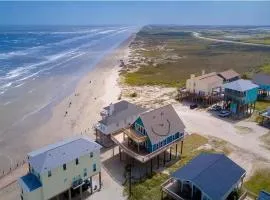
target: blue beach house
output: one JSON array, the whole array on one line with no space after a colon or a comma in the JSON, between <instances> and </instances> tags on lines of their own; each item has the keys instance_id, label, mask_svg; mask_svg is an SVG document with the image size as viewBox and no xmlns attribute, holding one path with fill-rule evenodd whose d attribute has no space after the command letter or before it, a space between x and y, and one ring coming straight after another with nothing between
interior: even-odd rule
<instances>
[{"instance_id":1,"label":"blue beach house","mask_svg":"<svg viewBox=\"0 0 270 200\"><path fill-rule=\"evenodd\" d=\"M234 81L223 85L224 89L224 94L225 108L230 110L233 116L242 117L248 116L249 115L253 112L255 108L255 104L257 100L259 86L253 83L249 80L246 80L240 79L235 81Z\"/></svg>"},{"instance_id":2,"label":"blue beach house","mask_svg":"<svg viewBox=\"0 0 270 200\"><path fill-rule=\"evenodd\" d=\"M259 74L254 75L253 79L252 79L254 83L258 85L259 87L258 97L261 99L265 98L270 96L270 75L261 73L257 73Z\"/></svg>"},{"instance_id":3,"label":"blue beach house","mask_svg":"<svg viewBox=\"0 0 270 200\"><path fill-rule=\"evenodd\" d=\"M265 191L260 191L259 195L258 200L270 200L270 193Z\"/></svg>"},{"instance_id":4,"label":"blue beach house","mask_svg":"<svg viewBox=\"0 0 270 200\"><path fill-rule=\"evenodd\" d=\"M223 200L238 199L236 193L242 186L246 171L230 159L224 154L208 153L202 153L196 157L184 166L175 171L168 180L161 185L162 191L162 200L163 198L163 193L172 198L172 199L191 200Z\"/></svg>"},{"instance_id":5,"label":"blue beach house","mask_svg":"<svg viewBox=\"0 0 270 200\"><path fill-rule=\"evenodd\" d=\"M133 145L137 147L137 152L153 153L161 149L164 149L174 143L180 141L184 138L184 134L185 126L182 121L179 117L172 105L167 105L153 110L142 113L138 117L133 124L131 124L130 128L125 130L124 134L128 136L128 142L129 146Z\"/></svg>"}]
</instances>

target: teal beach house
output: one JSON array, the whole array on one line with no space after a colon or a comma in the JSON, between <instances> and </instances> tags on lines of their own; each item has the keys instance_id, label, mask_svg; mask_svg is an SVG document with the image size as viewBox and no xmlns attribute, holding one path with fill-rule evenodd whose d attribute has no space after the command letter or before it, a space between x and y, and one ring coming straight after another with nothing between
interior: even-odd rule
<instances>
[{"instance_id":1,"label":"teal beach house","mask_svg":"<svg viewBox=\"0 0 270 200\"><path fill-rule=\"evenodd\" d=\"M245 80L241 79L239 80L224 84L224 94L225 108L230 110L233 116L240 117L244 117L249 116L253 112L255 108L255 104L257 100L258 94L259 86L253 83L249 80Z\"/></svg>"},{"instance_id":2,"label":"teal beach house","mask_svg":"<svg viewBox=\"0 0 270 200\"><path fill-rule=\"evenodd\" d=\"M152 153L177 141L183 139L185 127L182 121L174 109L172 105L168 105L163 107L142 113L135 121L130 127L129 131L127 133L132 143L137 143L138 147L138 151L143 150L149 153Z\"/></svg>"}]
</instances>

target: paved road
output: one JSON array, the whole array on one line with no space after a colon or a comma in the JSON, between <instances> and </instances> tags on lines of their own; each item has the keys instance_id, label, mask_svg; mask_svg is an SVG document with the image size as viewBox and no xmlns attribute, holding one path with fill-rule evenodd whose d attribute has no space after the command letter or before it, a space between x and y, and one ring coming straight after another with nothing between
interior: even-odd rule
<instances>
[{"instance_id":1,"label":"paved road","mask_svg":"<svg viewBox=\"0 0 270 200\"><path fill-rule=\"evenodd\" d=\"M201 34L197 32L192 32L192 34L195 38L202 39L210 41L220 42L227 43L238 44L242 45L253 46L266 47L270 48L270 45L260 44L253 43L241 42L237 41L225 40L212 38L201 36Z\"/></svg>"}]
</instances>

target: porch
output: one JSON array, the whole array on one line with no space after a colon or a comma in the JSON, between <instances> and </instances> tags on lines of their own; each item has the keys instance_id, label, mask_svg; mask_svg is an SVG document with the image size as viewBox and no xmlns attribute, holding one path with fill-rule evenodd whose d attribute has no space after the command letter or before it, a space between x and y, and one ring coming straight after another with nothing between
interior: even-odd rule
<instances>
[{"instance_id":1,"label":"porch","mask_svg":"<svg viewBox=\"0 0 270 200\"><path fill-rule=\"evenodd\" d=\"M166 150L170 149L170 155L172 150L172 146L175 145L175 149L176 149L175 155L177 156L177 152L178 144L181 140L181 152L182 154L183 145L183 141L184 137L181 137L168 144L165 145L157 150L150 153L147 150L145 146L146 138L146 136L139 135L139 134L132 130L128 129L124 129L124 130L118 133L112 134L111 136L112 142L113 140L116 145L119 145L120 151L120 155L122 150L123 151L131 157L134 158L142 163L145 163L162 153L165 153Z\"/></svg>"}]
</instances>

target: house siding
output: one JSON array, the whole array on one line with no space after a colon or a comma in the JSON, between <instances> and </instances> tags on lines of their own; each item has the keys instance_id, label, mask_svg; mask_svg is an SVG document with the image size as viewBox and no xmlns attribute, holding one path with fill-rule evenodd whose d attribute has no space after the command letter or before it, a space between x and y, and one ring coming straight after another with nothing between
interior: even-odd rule
<instances>
[{"instance_id":1,"label":"house siding","mask_svg":"<svg viewBox=\"0 0 270 200\"><path fill-rule=\"evenodd\" d=\"M246 104L250 103L254 103L257 99L258 92L258 88L254 88L250 90L249 90L246 92L245 101Z\"/></svg>"}]
</instances>

